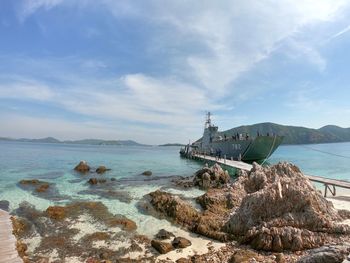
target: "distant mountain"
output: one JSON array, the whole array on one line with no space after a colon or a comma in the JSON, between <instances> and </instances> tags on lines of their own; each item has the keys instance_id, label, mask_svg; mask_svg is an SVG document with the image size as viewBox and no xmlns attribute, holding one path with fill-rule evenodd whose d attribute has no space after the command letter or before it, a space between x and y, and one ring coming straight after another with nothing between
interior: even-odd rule
<instances>
[{"instance_id":1,"label":"distant mountain","mask_svg":"<svg viewBox=\"0 0 350 263\"><path fill-rule=\"evenodd\" d=\"M138 143L134 141L130 140L109 140L93 139L73 140L69 140L61 141L52 137L43 138L39 139L30 139L24 138L16 139L4 137L0 137L0 141L16 141L20 142L41 143L56 143L75 144L96 145L110 145L131 146L146 146L146 145Z\"/></svg>"},{"instance_id":2,"label":"distant mountain","mask_svg":"<svg viewBox=\"0 0 350 263\"><path fill-rule=\"evenodd\" d=\"M176 143L169 143L160 145L158 145L162 147L175 146L180 146L178 147L182 146L186 146L184 144Z\"/></svg>"},{"instance_id":3,"label":"distant mountain","mask_svg":"<svg viewBox=\"0 0 350 263\"><path fill-rule=\"evenodd\" d=\"M312 129L303 127L289 126L281 125L273 123L261 123L252 125L241 126L224 131L220 132L223 135L231 136L237 133L241 133L243 134L247 133L254 137L258 132L261 134L265 134L269 133L270 135L275 134L280 135L285 137L283 143L284 144L303 144L324 143L343 142L350 141L350 128L343 128L336 126L332 125L328 125L323 127L319 129Z\"/></svg>"}]
</instances>

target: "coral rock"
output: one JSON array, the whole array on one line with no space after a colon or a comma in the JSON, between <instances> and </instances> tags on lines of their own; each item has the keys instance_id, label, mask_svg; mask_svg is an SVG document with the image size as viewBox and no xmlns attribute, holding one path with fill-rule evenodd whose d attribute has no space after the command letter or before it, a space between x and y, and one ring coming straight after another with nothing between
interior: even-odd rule
<instances>
[{"instance_id":1,"label":"coral rock","mask_svg":"<svg viewBox=\"0 0 350 263\"><path fill-rule=\"evenodd\" d=\"M212 188L222 187L223 186L230 182L230 177L227 171L224 171L218 164L214 164L212 167L208 168L209 167L204 167L204 168L196 172L193 181L194 185L205 189Z\"/></svg>"},{"instance_id":2,"label":"coral rock","mask_svg":"<svg viewBox=\"0 0 350 263\"><path fill-rule=\"evenodd\" d=\"M174 237L174 234L164 229L163 229L159 230L159 231L156 236L156 238L161 239L171 239L169 238Z\"/></svg>"},{"instance_id":3,"label":"coral rock","mask_svg":"<svg viewBox=\"0 0 350 263\"><path fill-rule=\"evenodd\" d=\"M101 174L106 173L104 172L108 171L112 169L109 169L104 166L100 166L96 169L96 173Z\"/></svg>"},{"instance_id":4,"label":"coral rock","mask_svg":"<svg viewBox=\"0 0 350 263\"><path fill-rule=\"evenodd\" d=\"M152 171L151 171L147 170L149 171L145 171L141 174L147 176L151 176L152 175Z\"/></svg>"}]
</instances>

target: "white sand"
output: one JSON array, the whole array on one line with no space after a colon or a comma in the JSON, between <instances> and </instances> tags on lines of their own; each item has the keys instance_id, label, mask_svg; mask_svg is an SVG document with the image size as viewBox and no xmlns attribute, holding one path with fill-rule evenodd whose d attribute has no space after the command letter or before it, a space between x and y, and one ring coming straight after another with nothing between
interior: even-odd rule
<instances>
[{"instance_id":1,"label":"white sand","mask_svg":"<svg viewBox=\"0 0 350 263\"><path fill-rule=\"evenodd\" d=\"M174 262L178 259L184 257L186 258L190 256L197 255L201 255L206 253L209 252L209 247L214 247L212 248L216 250L218 249L225 245L226 244L216 241L212 240L196 234L191 233L181 229L177 229L177 230L171 232L176 236L179 237L183 237L191 241L192 245L186 248L174 250L166 254L161 255L157 257L157 261L162 260L169 259ZM167 242L171 242L171 240L164 240Z\"/></svg>"},{"instance_id":2,"label":"white sand","mask_svg":"<svg viewBox=\"0 0 350 263\"><path fill-rule=\"evenodd\" d=\"M345 189L337 188L337 195L333 197L331 195L327 197L327 200L331 201L336 209L350 210L350 191L349 189ZM348 219L341 222L342 224L346 224L350 225L350 219Z\"/></svg>"}]
</instances>

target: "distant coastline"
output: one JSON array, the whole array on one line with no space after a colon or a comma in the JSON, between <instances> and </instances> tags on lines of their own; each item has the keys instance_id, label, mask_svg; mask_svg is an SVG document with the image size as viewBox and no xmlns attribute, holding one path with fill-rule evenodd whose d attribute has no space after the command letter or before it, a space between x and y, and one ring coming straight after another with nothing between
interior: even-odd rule
<instances>
[{"instance_id":1,"label":"distant coastline","mask_svg":"<svg viewBox=\"0 0 350 263\"><path fill-rule=\"evenodd\" d=\"M0 141L8 141L19 142L40 143L49 143L66 144L70 144L91 145L108 145L129 146L149 146L151 145L142 144L132 140L111 140L93 139L71 140L67 140L61 141L55 138L51 137L36 139L21 138L17 139L14 138L0 137Z\"/></svg>"},{"instance_id":2,"label":"distant coastline","mask_svg":"<svg viewBox=\"0 0 350 263\"><path fill-rule=\"evenodd\" d=\"M350 128L344 128L333 125L328 125L318 129L295 126L288 126L267 122L265 123L261 123L250 125L236 127L224 131L220 131L221 136L222 135L230 136L238 134L249 134L256 137L257 133L265 135L267 134L271 135L275 134L285 136L282 144L287 145L310 144L331 143L350 142ZM5 137L0 137L0 141L34 142L35 143L55 143L72 144L95 145L108 145L131 146L151 146L153 145L142 144L132 140L113 140L93 139L71 140L59 140L53 137L49 137L37 139L19 138L20 139ZM177 146L180 147L186 145L179 143L168 143L156 145L160 147Z\"/></svg>"}]
</instances>

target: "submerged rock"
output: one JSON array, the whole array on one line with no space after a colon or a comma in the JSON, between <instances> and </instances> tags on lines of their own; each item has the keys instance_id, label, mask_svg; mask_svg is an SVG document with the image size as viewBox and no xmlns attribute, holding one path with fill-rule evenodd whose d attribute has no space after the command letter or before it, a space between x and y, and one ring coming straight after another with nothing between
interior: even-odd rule
<instances>
[{"instance_id":1,"label":"submerged rock","mask_svg":"<svg viewBox=\"0 0 350 263\"><path fill-rule=\"evenodd\" d=\"M104 183L108 182L107 181L106 179L91 178L88 180L88 182L90 185L94 185Z\"/></svg>"},{"instance_id":2,"label":"submerged rock","mask_svg":"<svg viewBox=\"0 0 350 263\"><path fill-rule=\"evenodd\" d=\"M107 168L104 166L100 166L96 169L96 173L101 174L106 173L104 172L109 171L112 169Z\"/></svg>"},{"instance_id":3,"label":"submerged rock","mask_svg":"<svg viewBox=\"0 0 350 263\"><path fill-rule=\"evenodd\" d=\"M152 247L156 249L160 254L165 254L173 250L174 249L172 245L169 243L164 242L156 240L152 240L151 243Z\"/></svg>"},{"instance_id":4,"label":"submerged rock","mask_svg":"<svg viewBox=\"0 0 350 263\"><path fill-rule=\"evenodd\" d=\"M141 174L147 176L151 176L152 175L152 171L146 170L148 171L145 171Z\"/></svg>"},{"instance_id":5,"label":"submerged rock","mask_svg":"<svg viewBox=\"0 0 350 263\"><path fill-rule=\"evenodd\" d=\"M176 237L172 242L173 247L176 248L185 248L192 245L191 241L185 238L181 237Z\"/></svg>"},{"instance_id":6,"label":"submerged rock","mask_svg":"<svg viewBox=\"0 0 350 263\"><path fill-rule=\"evenodd\" d=\"M76 171L82 173L86 173L90 171L90 167L87 163L86 161L80 161L80 163L73 169Z\"/></svg>"},{"instance_id":7,"label":"submerged rock","mask_svg":"<svg viewBox=\"0 0 350 263\"><path fill-rule=\"evenodd\" d=\"M9 211L9 207L10 205L9 201L5 200L0 200L0 209L4 210L5 211Z\"/></svg>"},{"instance_id":8,"label":"submerged rock","mask_svg":"<svg viewBox=\"0 0 350 263\"><path fill-rule=\"evenodd\" d=\"M206 189L215 187L215 188L224 186L228 183L230 182L230 177L227 171L224 171L218 164L214 164L212 167L208 168L209 167L204 167L204 168L196 172L193 181L194 185Z\"/></svg>"}]
</instances>

